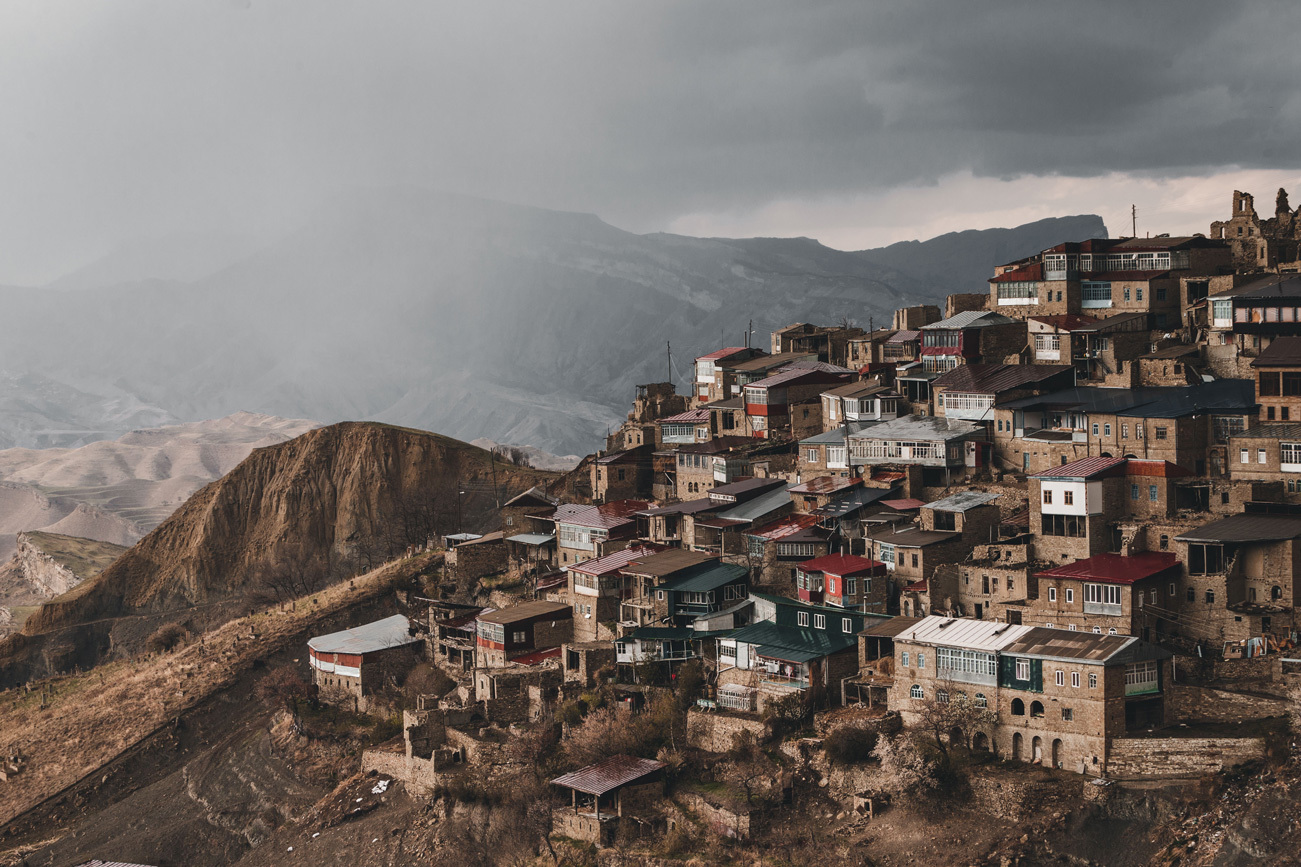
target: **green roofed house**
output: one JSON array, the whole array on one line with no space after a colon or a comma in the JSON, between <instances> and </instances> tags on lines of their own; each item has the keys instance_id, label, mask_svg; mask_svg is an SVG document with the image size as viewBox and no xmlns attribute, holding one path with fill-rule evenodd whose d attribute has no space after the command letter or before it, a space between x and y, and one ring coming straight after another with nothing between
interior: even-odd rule
<instances>
[{"instance_id":1,"label":"green roofed house","mask_svg":"<svg viewBox=\"0 0 1301 867\"><path fill-rule=\"evenodd\" d=\"M801 603L791 599L753 592L752 623L718 639L718 705L735 710L760 711L768 704L799 692L816 699L825 696L839 702L841 681L858 674L857 637L867 623L889 618L842 609Z\"/></svg>"}]
</instances>

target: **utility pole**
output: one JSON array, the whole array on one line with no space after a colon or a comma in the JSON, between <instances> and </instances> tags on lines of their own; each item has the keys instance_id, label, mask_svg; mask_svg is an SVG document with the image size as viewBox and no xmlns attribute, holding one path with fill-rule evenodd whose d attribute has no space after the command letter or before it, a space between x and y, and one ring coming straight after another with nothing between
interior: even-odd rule
<instances>
[{"instance_id":1,"label":"utility pole","mask_svg":"<svg viewBox=\"0 0 1301 867\"><path fill-rule=\"evenodd\" d=\"M668 374L667 381L671 383L673 382L671 354L671 341L666 341L666 345L668 362Z\"/></svg>"},{"instance_id":2,"label":"utility pole","mask_svg":"<svg viewBox=\"0 0 1301 867\"><path fill-rule=\"evenodd\" d=\"M1131 207L1132 236L1136 238L1137 237L1136 226L1136 205L1132 204Z\"/></svg>"}]
</instances>

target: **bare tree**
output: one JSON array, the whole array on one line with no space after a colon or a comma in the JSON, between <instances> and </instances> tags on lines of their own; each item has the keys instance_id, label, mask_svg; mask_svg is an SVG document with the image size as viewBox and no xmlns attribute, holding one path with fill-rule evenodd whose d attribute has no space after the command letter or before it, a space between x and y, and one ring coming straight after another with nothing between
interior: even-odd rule
<instances>
[{"instance_id":1,"label":"bare tree","mask_svg":"<svg viewBox=\"0 0 1301 867\"><path fill-rule=\"evenodd\" d=\"M961 686L944 680L937 687L933 695L922 703L919 710L919 727L938 751L945 765L949 764L953 745L951 734L959 731L964 740L978 730L992 727L996 721L995 714L966 693Z\"/></svg>"},{"instance_id":2,"label":"bare tree","mask_svg":"<svg viewBox=\"0 0 1301 867\"><path fill-rule=\"evenodd\" d=\"M265 604L276 604L299 598L323 589L328 582L329 569L323 562L315 562L300 566L264 563L253 568L249 574L249 582L252 586L250 596L256 601Z\"/></svg>"}]
</instances>

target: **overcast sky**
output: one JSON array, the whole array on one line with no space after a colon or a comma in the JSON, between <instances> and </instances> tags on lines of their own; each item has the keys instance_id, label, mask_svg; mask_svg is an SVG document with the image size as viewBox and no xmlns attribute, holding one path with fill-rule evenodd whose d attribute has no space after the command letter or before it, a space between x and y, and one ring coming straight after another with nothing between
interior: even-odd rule
<instances>
[{"instance_id":1,"label":"overcast sky","mask_svg":"<svg viewBox=\"0 0 1301 867\"><path fill-rule=\"evenodd\" d=\"M32 283L58 276L128 240L184 232L268 233L291 226L325 198L354 187L411 184L560 209L594 212L626 230L728 235L808 235L849 250L959 229L1009 225L1052 215L1099 212L1114 234L1128 229L1130 203L1139 207L1139 231L1205 232L1210 219L1225 217L1234 187L1250 189L1268 212L1278 185L1301 186L1300 4L1291 3L908 2L571 2L548 0L514 3L357 0L5 1L0 12L0 282Z\"/></svg>"}]
</instances>

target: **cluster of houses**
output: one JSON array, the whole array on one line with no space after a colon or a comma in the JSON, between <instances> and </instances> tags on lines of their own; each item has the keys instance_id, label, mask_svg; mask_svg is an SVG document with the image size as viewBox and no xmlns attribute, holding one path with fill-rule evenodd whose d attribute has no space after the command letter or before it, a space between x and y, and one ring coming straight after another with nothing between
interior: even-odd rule
<instances>
[{"instance_id":1,"label":"cluster of houses","mask_svg":"<svg viewBox=\"0 0 1301 867\"><path fill-rule=\"evenodd\" d=\"M816 704L883 703L912 723L961 692L995 719L981 731L956 733L970 748L1088 774L1105 774L1116 740L1168 725L1176 654L1251 658L1284 652L1297 641L1295 564L1301 551L1301 275L1294 241L1264 240L1248 195L1234 193L1234 217L1203 236L1070 241L994 269L986 292L952 295L945 305L899 309L889 329L794 324L773 332L769 348L725 347L698 357L686 395L667 382L640 386L627 419L601 450L555 486L524 491L502 507L499 533L450 539L449 563L470 575L504 573L524 588L521 601L495 608L434 603L423 620L314 638L311 659L319 682L364 700L368 661L416 647L471 684L461 692L488 719L524 718L604 672L624 682L663 681L689 660L703 663L710 688L705 704L721 713L754 714L795 694Z\"/></svg>"}]
</instances>

